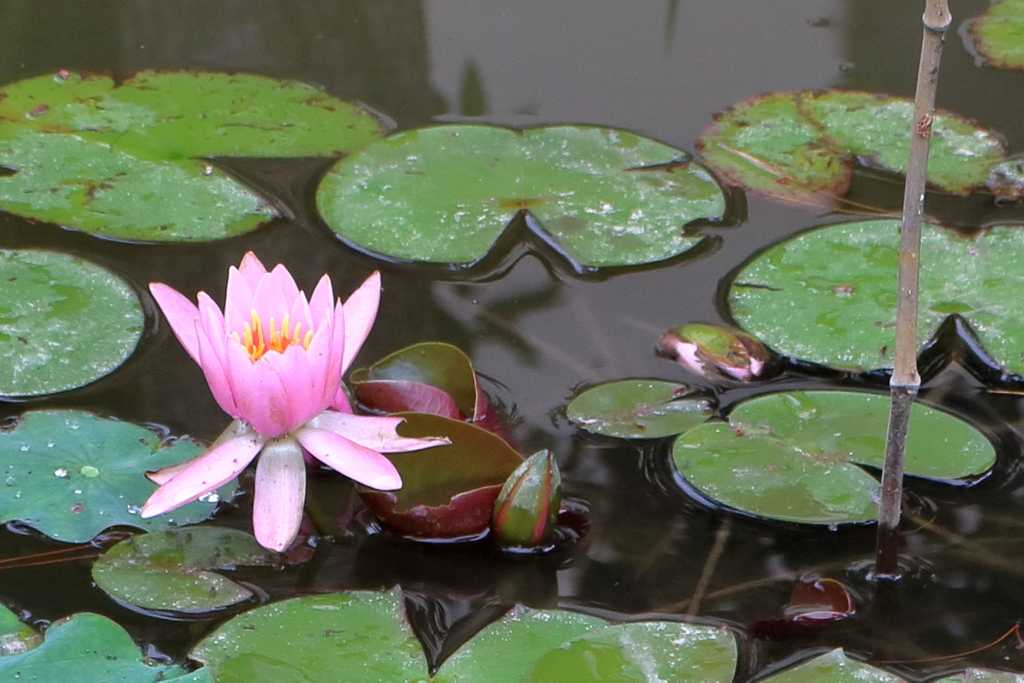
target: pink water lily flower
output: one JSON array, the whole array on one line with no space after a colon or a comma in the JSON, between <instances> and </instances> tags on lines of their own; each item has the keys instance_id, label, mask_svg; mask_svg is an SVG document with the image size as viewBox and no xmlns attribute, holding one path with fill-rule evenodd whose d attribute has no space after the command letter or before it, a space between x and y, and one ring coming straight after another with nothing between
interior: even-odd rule
<instances>
[{"instance_id":1,"label":"pink water lily flower","mask_svg":"<svg viewBox=\"0 0 1024 683\"><path fill-rule=\"evenodd\" d=\"M195 459L150 475L159 486L142 508L142 518L165 513L209 494L235 477L259 455L255 483L253 522L256 539L266 548L282 551L295 539L301 522L306 483L303 451L345 475L374 489L393 490L403 486L397 470L381 453L411 451L447 443L443 438L420 439L401 437L396 430L402 418L354 415L339 381L370 332L380 301L380 275L375 271L343 304L334 298L330 277L323 275L308 301L286 268L279 264L269 273L255 255L249 251L238 268L230 267L224 312L203 292L198 293L198 306L167 285L151 282L150 290L184 348L201 367L218 405L235 420L209 449Z\"/></svg>"}]
</instances>

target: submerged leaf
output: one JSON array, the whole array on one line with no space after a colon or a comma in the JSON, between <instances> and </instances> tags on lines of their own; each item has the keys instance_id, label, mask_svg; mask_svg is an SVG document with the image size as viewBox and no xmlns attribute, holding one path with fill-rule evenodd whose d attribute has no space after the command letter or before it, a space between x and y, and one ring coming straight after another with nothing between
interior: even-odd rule
<instances>
[{"instance_id":1,"label":"submerged leaf","mask_svg":"<svg viewBox=\"0 0 1024 683\"><path fill-rule=\"evenodd\" d=\"M471 265L483 259L519 211L528 211L527 224L535 239L567 260L575 270L606 266L628 266L665 260L679 255L697 245L703 238L684 235L681 227L694 220L722 217L725 209L724 195L710 173L698 164L683 160L685 153L631 133L594 127L549 127L518 131L488 126L464 125L435 127L399 133L339 162L326 176L318 192L318 206L328 224L345 239L366 250L400 260Z\"/></svg>"},{"instance_id":2,"label":"submerged leaf","mask_svg":"<svg viewBox=\"0 0 1024 683\"><path fill-rule=\"evenodd\" d=\"M673 445L673 459L679 474L710 500L753 515L792 522L819 524L867 522L877 518L878 481L857 465L882 466L890 401L889 396L835 391L775 393L741 403L732 413L728 423L710 422L682 434ZM995 450L986 437L968 424L948 414L915 403L911 413L905 468L908 475L947 480L981 475L995 464Z\"/></svg>"},{"instance_id":3,"label":"submerged leaf","mask_svg":"<svg viewBox=\"0 0 1024 683\"><path fill-rule=\"evenodd\" d=\"M95 584L117 600L148 610L162 610L178 612L205 612L219 609L252 598L250 590L209 569L231 570L238 566L268 565L272 556L249 534L236 530L205 526L180 530L166 530L135 536L113 546L93 565L92 574Z\"/></svg>"},{"instance_id":4,"label":"submerged leaf","mask_svg":"<svg viewBox=\"0 0 1024 683\"><path fill-rule=\"evenodd\" d=\"M42 251L0 251L0 274L4 295L0 303L0 380L0 396L26 396L59 392L87 384L111 372L123 363L134 350L143 329L144 318L138 297L124 281L100 267L69 255Z\"/></svg>"}]
</instances>

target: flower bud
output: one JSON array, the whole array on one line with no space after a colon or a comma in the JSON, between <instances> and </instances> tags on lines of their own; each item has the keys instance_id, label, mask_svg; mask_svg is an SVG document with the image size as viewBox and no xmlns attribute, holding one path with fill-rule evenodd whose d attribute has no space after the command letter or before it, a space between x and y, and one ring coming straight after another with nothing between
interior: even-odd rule
<instances>
[{"instance_id":1,"label":"flower bud","mask_svg":"<svg viewBox=\"0 0 1024 683\"><path fill-rule=\"evenodd\" d=\"M503 547L522 548L533 548L549 542L554 531L561 501L561 481L559 469L553 455L546 449L534 454L524 461L507 479L495 503L492 519L492 526Z\"/></svg>"},{"instance_id":2,"label":"flower bud","mask_svg":"<svg viewBox=\"0 0 1024 683\"><path fill-rule=\"evenodd\" d=\"M700 376L711 379L720 376L725 376L742 381L749 381L761 375L771 353L758 339L743 331L699 323L690 323L675 328L664 335L658 343L657 354L676 362Z\"/></svg>"}]
</instances>

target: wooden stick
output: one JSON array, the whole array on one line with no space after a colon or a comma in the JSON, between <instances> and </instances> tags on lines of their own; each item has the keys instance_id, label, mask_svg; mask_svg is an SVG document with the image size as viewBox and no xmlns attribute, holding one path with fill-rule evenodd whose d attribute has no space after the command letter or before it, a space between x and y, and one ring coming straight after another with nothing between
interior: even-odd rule
<instances>
[{"instance_id":1,"label":"wooden stick","mask_svg":"<svg viewBox=\"0 0 1024 683\"><path fill-rule=\"evenodd\" d=\"M923 18L923 36L910 140L908 165L906 175L899 260L897 317L894 367L890 384L892 400L883 469L876 552L876 578L895 579L899 577L898 558L900 509L902 496L903 465L910 411L920 385L920 379L917 368L917 319L921 233L926 185L928 156L940 59L945 33L952 22L946 0L927 0Z\"/></svg>"}]
</instances>

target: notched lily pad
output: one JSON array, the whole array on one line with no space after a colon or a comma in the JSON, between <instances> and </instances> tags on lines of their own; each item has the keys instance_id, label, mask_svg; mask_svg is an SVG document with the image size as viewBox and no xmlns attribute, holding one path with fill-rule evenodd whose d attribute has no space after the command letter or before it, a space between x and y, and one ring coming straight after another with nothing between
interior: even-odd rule
<instances>
[{"instance_id":1,"label":"notched lily pad","mask_svg":"<svg viewBox=\"0 0 1024 683\"><path fill-rule=\"evenodd\" d=\"M49 683L56 681L81 681L85 682L130 681L144 683L161 681L178 683L208 681L212 680L199 671L186 675L179 666L153 666L145 662L138 647L126 631L108 618L93 613L81 613L56 622L47 629L44 642L35 649L0 657L0 680L24 682Z\"/></svg>"},{"instance_id":2,"label":"notched lily pad","mask_svg":"<svg viewBox=\"0 0 1024 683\"><path fill-rule=\"evenodd\" d=\"M910 99L859 91L802 91L772 93L740 102L721 115L702 132L697 146L710 165L737 185L783 199L815 203L841 197L847 190L855 164L901 173L905 172L913 107ZM938 111L933 118L928 172L930 184L936 189L961 196L986 185L990 168L1005 160L1005 149L998 135L982 128L975 122L949 112Z\"/></svg>"},{"instance_id":3,"label":"notched lily pad","mask_svg":"<svg viewBox=\"0 0 1024 683\"><path fill-rule=\"evenodd\" d=\"M69 255L42 251L0 251L0 279L3 283L4 295L0 302L0 379L0 396L26 396L53 393L82 386L110 373L124 362L134 350L143 330L144 318L140 302L131 287L105 269Z\"/></svg>"},{"instance_id":4,"label":"notched lily pad","mask_svg":"<svg viewBox=\"0 0 1024 683\"><path fill-rule=\"evenodd\" d=\"M277 683L296 681L307 683L335 683L341 671L349 683L426 680L426 666L421 647L406 620L400 591L396 589L384 593L354 592L307 596L266 605L232 618L201 641L188 656L210 668L217 683Z\"/></svg>"},{"instance_id":5,"label":"notched lily pad","mask_svg":"<svg viewBox=\"0 0 1024 683\"><path fill-rule=\"evenodd\" d=\"M519 211L526 211L526 224L534 239L562 257L577 273L603 266L630 266L673 258L696 246L703 238L684 235L682 227L693 220L720 218L726 209L723 192L706 168L687 160L684 152L627 132L593 127L549 127L518 131L488 126L462 125L427 128L395 134L339 162L325 177L318 192L318 206L326 221L342 238L362 249L398 260L471 266L485 257Z\"/></svg>"},{"instance_id":6,"label":"notched lily pad","mask_svg":"<svg viewBox=\"0 0 1024 683\"><path fill-rule=\"evenodd\" d=\"M0 431L0 474L3 488L0 497L0 522L19 521L57 540L73 543L87 542L108 527L123 525L152 530L196 523L212 515L218 499L217 494L189 504L168 515L147 519L140 518L139 510L156 486L145 477L145 472L194 458L203 450L199 445L184 439L171 442L148 429L75 411L39 411L26 413L13 429ZM229 484L218 492L226 496L233 488Z\"/></svg>"},{"instance_id":7,"label":"notched lily pad","mask_svg":"<svg viewBox=\"0 0 1024 683\"><path fill-rule=\"evenodd\" d=\"M739 325L782 354L803 360L860 370L891 366L894 341L899 233L898 220L875 220L832 225L806 232L763 251L735 275L728 298L731 315ZM1024 251L1024 231L1017 227L994 227L966 237L940 227L925 225L923 230L921 253L919 342L929 339L945 317L956 312L969 322L991 357L1012 372L1024 375L1024 301L1019 294L1024 286L1024 275L1019 264Z\"/></svg>"},{"instance_id":8,"label":"notched lily pad","mask_svg":"<svg viewBox=\"0 0 1024 683\"><path fill-rule=\"evenodd\" d=\"M665 381L642 379L628 379L597 385L582 392L570 402L566 410L567 417L574 425L592 433L619 438L635 439L658 438L681 433L705 421L712 413L707 400L689 395L689 388L681 384Z\"/></svg>"},{"instance_id":9,"label":"notched lily pad","mask_svg":"<svg viewBox=\"0 0 1024 683\"><path fill-rule=\"evenodd\" d=\"M13 83L0 90L0 166L14 172L0 175L0 208L31 218L117 239L146 242L221 239L249 231L273 217L275 212L262 198L214 166L195 157L336 155L358 149L381 136L381 126L367 113L301 83L237 74L142 71L118 85L108 76L63 72Z\"/></svg>"},{"instance_id":10,"label":"notched lily pad","mask_svg":"<svg viewBox=\"0 0 1024 683\"><path fill-rule=\"evenodd\" d=\"M817 391L772 394L742 403L731 414L728 423L710 422L682 434L672 447L673 460L680 475L708 499L752 515L799 523L826 524L866 522L876 519L879 482L857 464L881 469L890 402L889 396L849 392ZM911 413L905 468L908 475L944 480L974 477L987 472L995 462L995 449L984 435L956 417L916 403Z\"/></svg>"},{"instance_id":11,"label":"notched lily pad","mask_svg":"<svg viewBox=\"0 0 1024 683\"><path fill-rule=\"evenodd\" d=\"M1024 3L1019 0L1005 0L991 4L985 12L971 21L969 33L976 51L985 60L985 64L996 67L1020 69L1024 67Z\"/></svg>"},{"instance_id":12,"label":"notched lily pad","mask_svg":"<svg viewBox=\"0 0 1024 683\"><path fill-rule=\"evenodd\" d=\"M661 680L731 682L736 666L736 645L733 636L725 629L672 622L642 622L611 626L596 617L553 610L534 610L517 607L504 617L487 626L447 660L430 680L436 683L474 683L494 681L558 681L578 679L582 670L595 680L651 680L654 673ZM294 681L333 683L341 670L347 682L414 681L427 680L427 667L421 649L405 617L400 590L383 593L354 592L302 597L262 607L229 620L197 645L189 656L207 665L219 683L276 683Z\"/></svg>"},{"instance_id":13,"label":"notched lily pad","mask_svg":"<svg viewBox=\"0 0 1024 683\"><path fill-rule=\"evenodd\" d=\"M249 534L236 530L206 526L159 531L132 537L113 546L93 565L92 576L97 585L117 600L149 610L162 610L178 612L207 612L222 608L253 598L250 590L211 570L231 570L238 566L269 565L272 560L271 555Z\"/></svg>"},{"instance_id":14,"label":"notched lily pad","mask_svg":"<svg viewBox=\"0 0 1024 683\"><path fill-rule=\"evenodd\" d=\"M357 490L368 507L389 526L408 536L426 538L455 538L479 535L488 529L495 500L508 477L523 462L523 458L506 441L492 433L467 423L438 416L414 413L399 414L407 420L397 428L401 436L412 437L445 436L451 440L451 444L414 452L384 454L395 466L402 477L403 487L396 491L380 491L357 485Z\"/></svg>"}]
</instances>

